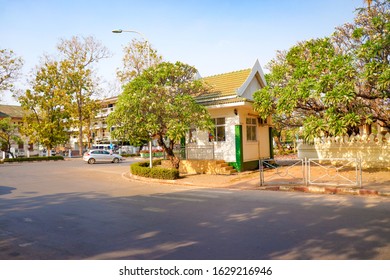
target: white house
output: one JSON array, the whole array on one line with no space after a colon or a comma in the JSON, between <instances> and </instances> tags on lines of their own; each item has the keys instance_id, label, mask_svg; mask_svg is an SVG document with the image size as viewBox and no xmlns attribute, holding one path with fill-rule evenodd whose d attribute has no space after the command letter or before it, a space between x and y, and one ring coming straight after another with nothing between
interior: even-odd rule
<instances>
[{"instance_id":1,"label":"white house","mask_svg":"<svg viewBox=\"0 0 390 280\"><path fill-rule=\"evenodd\" d=\"M206 84L210 86L210 91L197 97L196 101L207 108L215 124L214 132L196 131L194 130L190 132L186 140L185 158L188 160L223 160L238 171L243 171L256 168L260 158L267 158L272 157L271 118L269 117L265 120L260 119L258 114L253 110L253 94L266 85L264 75L258 60L251 69L247 69L203 78Z\"/></svg>"}]
</instances>

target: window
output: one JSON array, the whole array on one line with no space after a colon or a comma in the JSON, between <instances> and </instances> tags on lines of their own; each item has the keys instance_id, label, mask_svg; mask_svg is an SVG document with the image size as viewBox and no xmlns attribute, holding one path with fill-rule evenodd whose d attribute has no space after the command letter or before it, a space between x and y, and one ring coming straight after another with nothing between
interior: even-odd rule
<instances>
[{"instance_id":1,"label":"window","mask_svg":"<svg viewBox=\"0 0 390 280\"><path fill-rule=\"evenodd\" d=\"M259 124L262 125L266 125L267 123L267 118L264 119L260 118L259 119Z\"/></svg>"},{"instance_id":2,"label":"window","mask_svg":"<svg viewBox=\"0 0 390 280\"><path fill-rule=\"evenodd\" d=\"M246 123L247 137L247 141L257 141L257 134L256 119L254 118L246 118Z\"/></svg>"},{"instance_id":3,"label":"window","mask_svg":"<svg viewBox=\"0 0 390 280\"><path fill-rule=\"evenodd\" d=\"M215 126L213 133L209 133L209 142L217 141L216 142L224 141L226 140L225 125L225 118L216 118L211 120L214 122Z\"/></svg>"}]
</instances>

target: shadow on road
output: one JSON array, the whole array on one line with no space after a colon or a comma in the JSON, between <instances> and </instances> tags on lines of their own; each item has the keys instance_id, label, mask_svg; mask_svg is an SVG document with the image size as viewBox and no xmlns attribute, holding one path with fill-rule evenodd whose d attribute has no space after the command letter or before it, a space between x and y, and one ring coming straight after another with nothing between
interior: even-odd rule
<instances>
[{"instance_id":1,"label":"shadow on road","mask_svg":"<svg viewBox=\"0 0 390 280\"><path fill-rule=\"evenodd\" d=\"M261 193L264 198L244 196L238 192L232 194L214 189L202 189L160 194L113 197L94 192L59 193L39 196L24 195L8 199L0 198L0 259L191 259L366 259L390 259L390 218L385 211L378 211L386 205L377 200L356 199L349 197L335 199L331 196L282 193ZM5 195L16 189L11 187L0 187L0 194Z\"/></svg>"},{"instance_id":2,"label":"shadow on road","mask_svg":"<svg viewBox=\"0 0 390 280\"><path fill-rule=\"evenodd\" d=\"M2 186L0 186L0 195L4 195L12 193L12 191L16 189L17 188Z\"/></svg>"}]
</instances>

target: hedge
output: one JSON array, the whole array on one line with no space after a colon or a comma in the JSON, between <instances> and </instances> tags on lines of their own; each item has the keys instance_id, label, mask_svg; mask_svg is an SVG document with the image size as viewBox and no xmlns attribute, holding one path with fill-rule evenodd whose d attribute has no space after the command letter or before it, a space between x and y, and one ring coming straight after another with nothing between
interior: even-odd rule
<instances>
[{"instance_id":1,"label":"hedge","mask_svg":"<svg viewBox=\"0 0 390 280\"><path fill-rule=\"evenodd\" d=\"M156 160L152 162L154 163L152 168L149 167L149 162L140 162L132 164L130 168L131 168L131 173L134 175L144 177L169 180L174 180L179 178L179 171L176 169L157 167L154 165L161 164L161 160Z\"/></svg>"},{"instance_id":2,"label":"hedge","mask_svg":"<svg viewBox=\"0 0 390 280\"><path fill-rule=\"evenodd\" d=\"M6 158L2 161L6 162L10 162L10 163L14 162L39 161L48 161L53 160L55 161L60 160L64 160L64 157L62 156L52 156L48 157L44 156L46 157L28 157L10 158Z\"/></svg>"}]
</instances>

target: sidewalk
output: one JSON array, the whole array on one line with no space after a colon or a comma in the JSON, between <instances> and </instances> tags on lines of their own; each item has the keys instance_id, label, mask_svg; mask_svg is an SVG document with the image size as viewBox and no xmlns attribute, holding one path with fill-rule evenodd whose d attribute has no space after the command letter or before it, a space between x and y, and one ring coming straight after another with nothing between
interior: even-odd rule
<instances>
[{"instance_id":1,"label":"sidewalk","mask_svg":"<svg viewBox=\"0 0 390 280\"><path fill-rule=\"evenodd\" d=\"M307 186L303 185L272 185L260 186L259 171L253 171L251 172L244 172L233 175L219 175L197 174L181 174L181 178L176 180L163 180L144 178L127 174L124 176L135 180L150 181L167 184L184 185L188 185L204 187L221 188L227 188L243 190L284 191L307 192L312 193L335 194L366 195L390 197L390 172L386 172L380 176L368 176L371 174L363 174L363 181L361 189L357 187L331 186L323 186L311 185Z\"/></svg>"}]
</instances>

